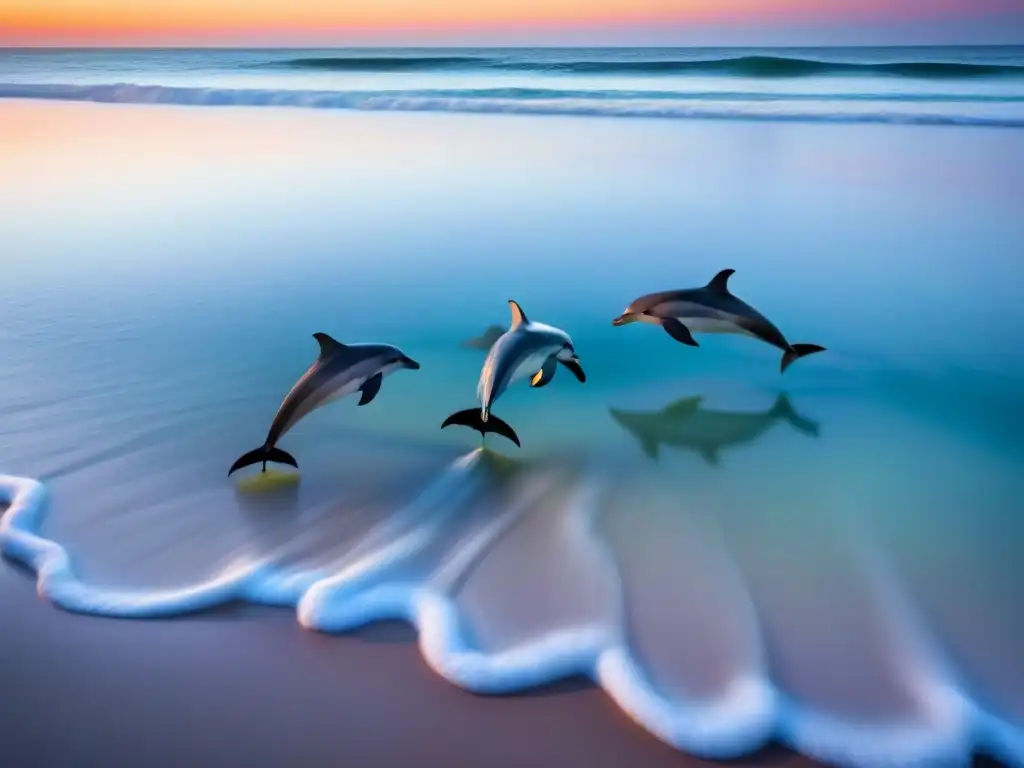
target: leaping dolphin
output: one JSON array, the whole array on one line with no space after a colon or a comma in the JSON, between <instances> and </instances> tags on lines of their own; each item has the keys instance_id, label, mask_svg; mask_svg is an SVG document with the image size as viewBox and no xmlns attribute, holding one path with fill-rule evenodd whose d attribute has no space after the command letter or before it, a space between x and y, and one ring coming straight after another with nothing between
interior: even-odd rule
<instances>
[{"instance_id":1,"label":"leaping dolphin","mask_svg":"<svg viewBox=\"0 0 1024 768\"><path fill-rule=\"evenodd\" d=\"M319 356L292 388L282 402L270 427L265 443L260 447L241 456L230 468L229 475L244 467L262 462L262 472L266 471L266 462L271 461L298 467L295 458L276 446L277 442L303 418L314 410L356 391L361 391L360 406L370 403L379 392L384 376L400 369L420 369L420 364L409 358L397 347L384 344L343 344L325 333L314 333L314 337L320 346Z\"/></svg>"},{"instance_id":2,"label":"leaping dolphin","mask_svg":"<svg viewBox=\"0 0 1024 768\"><path fill-rule=\"evenodd\" d=\"M518 303L510 299L509 304L512 315L511 326L492 345L483 365L478 384L479 407L453 413L442 423L442 430L451 424L470 427L485 436L489 432L500 434L520 446L520 441L512 427L490 412L494 403L514 381L531 376L531 387L538 388L547 385L555 375L558 362L567 367L580 382L586 382L586 377L569 336L560 329L529 320Z\"/></svg>"},{"instance_id":3,"label":"leaping dolphin","mask_svg":"<svg viewBox=\"0 0 1024 768\"><path fill-rule=\"evenodd\" d=\"M612 320L612 325L619 326L638 321L662 326L673 339L690 346L699 346L692 336L693 332L749 335L783 350L779 372L784 373L791 363L804 356L826 350L815 344L790 344L776 326L749 305L731 293L728 288L728 279L736 270L724 268L707 285L699 288L667 291L648 294L635 299L620 316Z\"/></svg>"},{"instance_id":4,"label":"leaping dolphin","mask_svg":"<svg viewBox=\"0 0 1024 768\"><path fill-rule=\"evenodd\" d=\"M752 413L708 410L700 407L702 396L681 398L658 412L632 412L609 408L610 413L614 420L636 437L646 456L657 461L660 446L664 445L697 451L708 464L718 465L720 451L725 448L753 442L779 421L785 421L801 433L816 437L819 433L819 423L798 415L786 394L780 394L771 408L764 412Z\"/></svg>"}]
</instances>

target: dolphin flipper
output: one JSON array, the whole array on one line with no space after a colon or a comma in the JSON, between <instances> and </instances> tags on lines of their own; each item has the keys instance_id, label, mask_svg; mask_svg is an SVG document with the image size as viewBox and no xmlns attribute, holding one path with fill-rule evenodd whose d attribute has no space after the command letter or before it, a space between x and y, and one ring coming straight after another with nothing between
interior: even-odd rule
<instances>
[{"instance_id":1,"label":"dolphin flipper","mask_svg":"<svg viewBox=\"0 0 1024 768\"><path fill-rule=\"evenodd\" d=\"M707 464L711 466L718 466L719 462L719 455L716 449L712 447L705 447L700 450L700 454Z\"/></svg>"},{"instance_id":2,"label":"dolphin flipper","mask_svg":"<svg viewBox=\"0 0 1024 768\"><path fill-rule=\"evenodd\" d=\"M670 336L681 343L695 347L699 346L698 342L694 339L689 329L677 319L673 318L666 318L661 320L661 325Z\"/></svg>"},{"instance_id":3,"label":"dolphin flipper","mask_svg":"<svg viewBox=\"0 0 1024 768\"><path fill-rule=\"evenodd\" d=\"M546 386L553 378L557 370L557 363L555 357L549 357L538 372L531 378L531 387L536 388L540 388Z\"/></svg>"},{"instance_id":4,"label":"dolphin flipper","mask_svg":"<svg viewBox=\"0 0 1024 768\"><path fill-rule=\"evenodd\" d=\"M789 349L785 351L782 357L780 365L780 373L784 373L791 364L796 360L805 356L827 350L824 347L812 344L793 344Z\"/></svg>"},{"instance_id":5,"label":"dolphin flipper","mask_svg":"<svg viewBox=\"0 0 1024 768\"><path fill-rule=\"evenodd\" d=\"M297 460L289 454L281 449L264 445L241 456L231 467L228 474L229 476L239 469L262 462L262 472L266 472L266 465L268 461L285 464L298 468Z\"/></svg>"},{"instance_id":6,"label":"dolphin flipper","mask_svg":"<svg viewBox=\"0 0 1024 768\"><path fill-rule=\"evenodd\" d=\"M520 441L513 428L501 419L490 413L486 422L482 419L481 409L478 407L456 412L446 418L441 427L443 429L451 425L457 425L466 426L479 432L485 437L488 432L495 433L505 437L521 447Z\"/></svg>"},{"instance_id":7,"label":"dolphin flipper","mask_svg":"<svg viewBox=\"0 0 1024 768\"><path fill-rule=\"evenodd\" d=\"M659 444L656 439L654 439L647 437L640 437L640 443L643 453L650 459L655 462L658 462L659 456Z\"/></svg>"},{"instance_id":8,"label":"dolphin flipper","mask_svg":"<svg viewBox=\"0 0 1024 768\"><path fill-rule=\"evenodd\" d=\"M359 407L365 405L371 402L376 396L380 390L383 378L381 373L377 373L367 379L359 389L361 393L361 397L358 403Z\"/></svg>"},{"instance_id":9,"label":"dolphin flipper","mask_svg":"<svg viewBox=\"0 0 1024 768\"><path fill-rule=\"evenodd\" d=\"M572 372L579 382L584 383L586 382L586 375L582 367L579 362L575 360L567 361L555 358Z\"/></svg>"}]
</instances>

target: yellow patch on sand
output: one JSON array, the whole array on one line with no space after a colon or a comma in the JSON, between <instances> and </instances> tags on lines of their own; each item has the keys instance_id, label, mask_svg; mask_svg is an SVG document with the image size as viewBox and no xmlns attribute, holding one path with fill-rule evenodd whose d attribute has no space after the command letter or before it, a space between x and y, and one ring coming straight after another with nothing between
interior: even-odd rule
<instances>
[{"instance_id":1,"label":"yellow patch on sand","mask_svg":"<svg viewBox=\"0 0 1024 768\"><path fill-rule=\"evenodd\" d=\"M259 472L236 481L236 488L243 493L268 493L297 485L300 477L299 473L270 470L264 472Z\"/></svg>"},{"instance_id":2,"label":"yellow patch on sand","mask_svg":"<svg viewBox=\"0 0 1024 768\"><path fill-rule=\"evenodd\" d=\"M481 465L485 467L497 477L502 477L509 476L517 470L522 468L523 464L521 459L512 458L497 452L485 446L478 449L481 454Z\"/></svg>"}]
</instances>

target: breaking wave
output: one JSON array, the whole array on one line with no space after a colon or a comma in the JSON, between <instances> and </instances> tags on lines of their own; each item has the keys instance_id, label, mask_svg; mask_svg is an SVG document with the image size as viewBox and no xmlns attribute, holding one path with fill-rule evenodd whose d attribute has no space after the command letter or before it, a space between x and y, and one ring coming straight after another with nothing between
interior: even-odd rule
<instances>
[{"instance_id":1,"label":"breaking wave","mask_svg":"<svg viewBox=\"0 0 1024 768\"><path fill-rule=\"evenodd\" d=\"M982 95L949 96L917 94L905 98L894 95L872 95L822 96L777 94L713 93L566 91L527 88L388 91L348 91L164 86L121 83L96 85L0 83L0 98L15 98L133 104L167 104L197 106L281 107L378 111L406 111L686 119L981 126L1024 128L1024 116L1000 116L954 111L916 111L902 106L885 109L860 107L836 109L820 104L805 109L790 104L822 99L834 102L988 102L1021 103L1022 97L993 97Z\"/></svg>"},{"instance_id":2,"label":"breaking wave","mask_svg":"<svg viewBox=\"0 0 1024 768\"><path fill-rule=\"evenodd\" d=\"M921 79L958 79L984 77L1024 77L1024 66L1009 64L990 64L934 61L880 62L833 62L802 58L773 56L738 56L697 60L692 59L606 60L527 60L497 56L381 56L305 57L262 63L259 67L348 72L432 72L458 70L484 70L602 75L676 75L681 74L720 75L753 78L785 78L853 74L877 75Z\"/></svg>"},{"instance_id":3,"label":"breaking wave","mask_svg":"<svg viewBox=\"0 0 1024 768\"><path fill-rule=\"evenodd\" d=\"M1024 736L1018 727L975 699L939 650L901 584L852 515L838 515L819 541L854 573L853 582L831 596L849 616L841 623L868 631L857 643L855 680L863 664L881 667L882 679L867 674L881 717L864 722L832 693L794 696L770 656L779 652L776 622L793 623L805 656L828 651L853 664L843 648L811 630L838 621L828 613L809 625L773 601L771 589L789 591L784 580L767 589L737 558L735 532L758 526L757 516L705 515L686 505L667 508L651 480L664 475L624 474L617 467L582 458L516 461L477 449L437 468L404 500L368 517L361 503L345 509L314 507L294 517L288 485L236 491L257 529L250 546L232 550L205 579L186 569L185 585L153 588L99 586L76 573L77 555L45 533L46 488L36 480L0 475L0 505L10 504L0 521L0 552L35 571L39 595L70 612L138 619L188 614L239 600L294 609L303 627L322 632L346 632L379 620L405 620L417 629L421 654L435 673L478 694L519 691L576 675L588 676L637 722L667 744L701 757L724 760L752 753L774 739L832 765L860 767L967 765L975 748L1024 767ZM179 559L191 548L210 544L172 526L163 530L169 552ZM787 564L798 576L808 565L798 559Z\"/></svg>"}]
</instances>

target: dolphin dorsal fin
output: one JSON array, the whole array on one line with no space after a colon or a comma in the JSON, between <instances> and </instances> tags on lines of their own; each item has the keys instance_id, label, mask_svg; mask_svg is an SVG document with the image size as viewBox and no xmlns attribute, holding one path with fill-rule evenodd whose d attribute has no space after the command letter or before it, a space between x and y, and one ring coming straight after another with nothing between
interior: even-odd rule
<instances>
[{"instance_id":1,"label":"dolphin dorsal fin","mask_svg":"<svg viewBox=\"0 0 1024 768\"><path fill-rule=\"evenodd\" d=\"M663 414L667 416L681 416L687 414L691 414L698 409L700 403L703 399L702 395L693 396L682 398L670 404L663 409Z\"/></svg>"},{"instance_id":2,"label":"dolphin dorsal fin","mask_svg":"<svg viewBox=\"0 0 1024 768\"><path fill-rule=\"evenodd\" d=\"M313 333L313 338L317 341L320 347L320 356L326 356L347 346L336 340L328 334L321 332Z\"/></svg>"},{"instance_id":3,"label":"dolphin dorsal fin","mask_svg":"<svg viewBox=\"0 0 1024 768\"><path fill-rule=\"evenodd\" d=\"M530 322L519 304L515 300L509 299L508 301L511 311L512 318L510 328L514 329L519 326Z\"/></svg>"},{"instance_id":4,"label":"dolphin dorsal fin","mask_svg":"<svg viewBox=\"0 0 1024 768\"><path fill-rule=\"evenodd\" d=\"M706 286L711 291L722 294L731 295L728 286L728 281L730 277L736 270L728 268L720 271Z\"/></svg>"}]
</instances>

